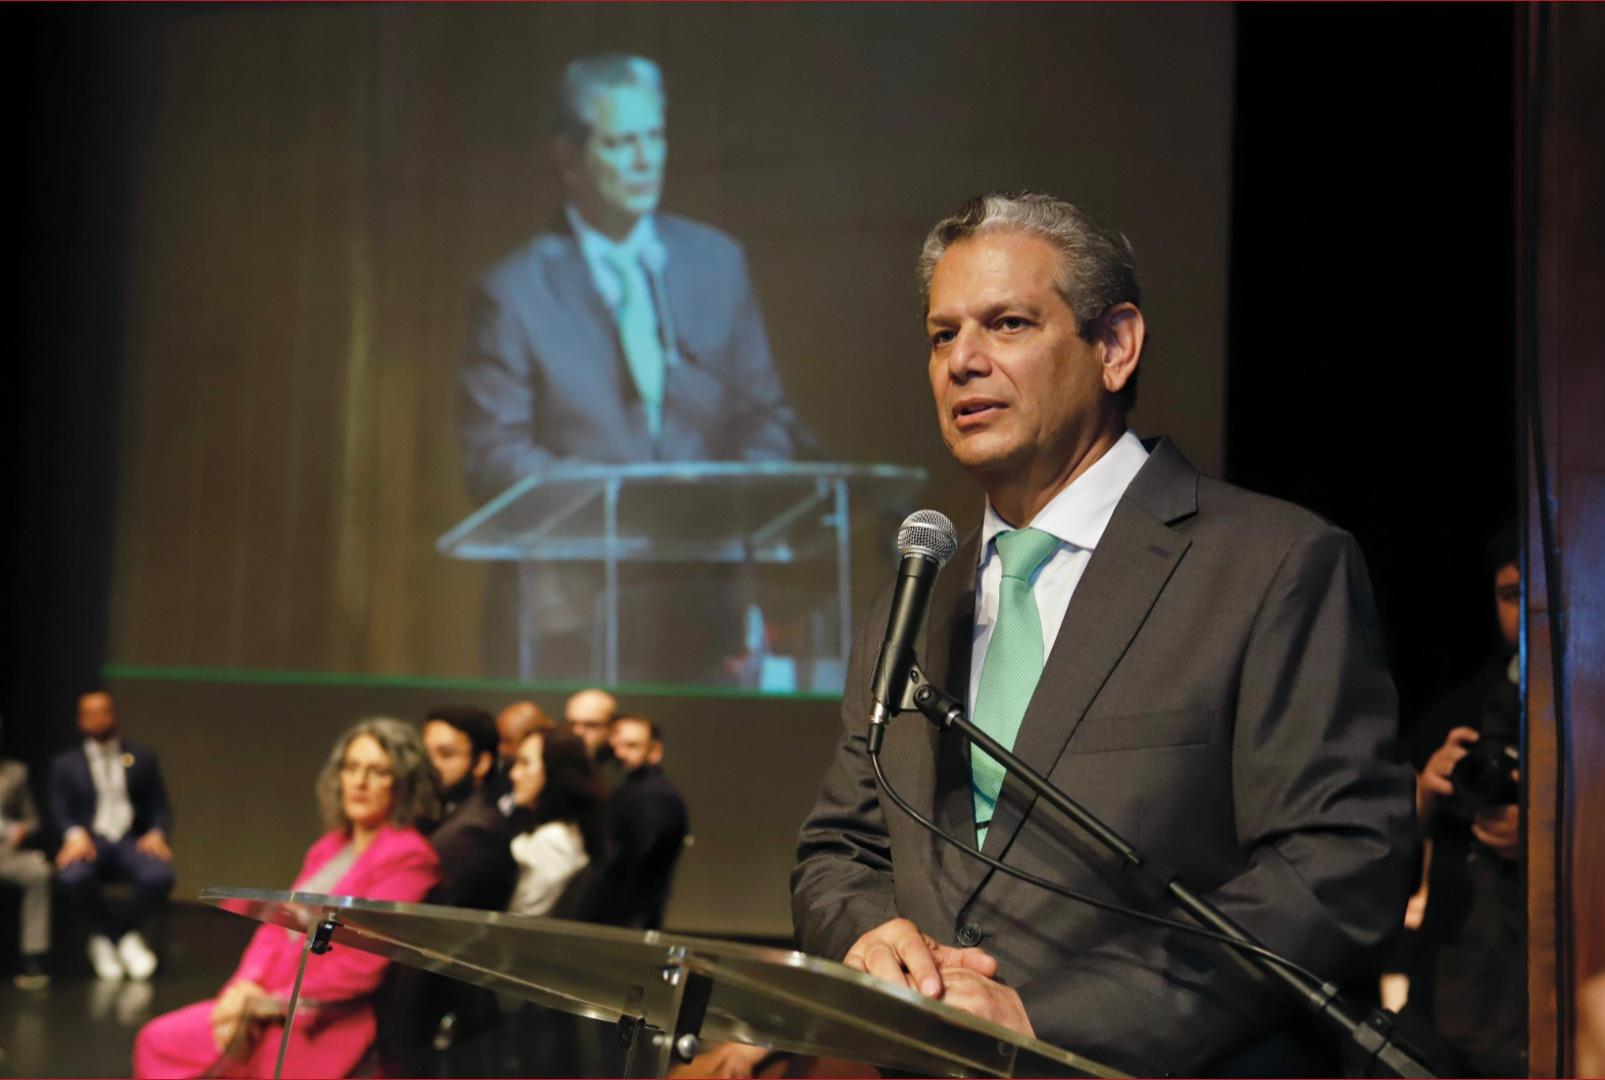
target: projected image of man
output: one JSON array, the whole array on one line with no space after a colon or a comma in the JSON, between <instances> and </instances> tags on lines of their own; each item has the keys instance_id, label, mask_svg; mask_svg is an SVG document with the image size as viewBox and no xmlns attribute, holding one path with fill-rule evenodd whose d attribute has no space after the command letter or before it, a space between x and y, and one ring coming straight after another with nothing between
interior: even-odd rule
<instances>
[{"instance_id":1,"label":"projected image of man","mask_svg":"<svg viewBox=\"0 0 1605 1080\"><path fill-rule=\"evenodd\" d=\"M468 488L475 499L484 502L519 480L559 463L787 459L793 454L794 423L779 380L741 246L718 229L658 210L668 154L667 101L658 65L641 57L609 54L577 58L565 70L559 86L554 157L567 199L551 226L483 275L475 298L471 343L460 372L458 431ZM589 629L596 612L570 575L544 575L534 607L543 642L540 675L578 674L588 670L592 642L556 640Z\"/></svg>"}]
</instances>

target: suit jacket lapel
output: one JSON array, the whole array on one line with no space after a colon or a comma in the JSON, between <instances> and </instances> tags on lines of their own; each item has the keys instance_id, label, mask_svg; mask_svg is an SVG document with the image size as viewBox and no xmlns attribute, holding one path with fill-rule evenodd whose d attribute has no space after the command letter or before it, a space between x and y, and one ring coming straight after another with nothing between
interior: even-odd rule
<instances>
[{"instance_id":1,"label":"suit jacket lapel","mask_svg":"<svg viewBox=\"0 0 1605 1080\"><path fill-rule=\"evenodd\" d=\"M1020 728L1013 750L1032 768L1045 776L1051 772L1092 702L1147 617L1190 543L1168 524L1196 511L1197 472L1168 442L1161 440L1120 501L1078 584ZM1010 775L1005 781L983 851L1000 858L1016 836L1036 798L1022 782ZM975 890L983 884L992 871L976 861Z\"/></svg>"},{"instance_id":2,"label":"suit jacket lapel","mask_svg":"<svg viewBox=\"0 0 1605 1080\"><path fill-rule=\"evenodd\" d=\"M552 313L567 313L576 338L586 342L582 357L564 361L592 366L581 385L593 381L615 397L624 421L620 435L629 439L631 449L618 460L651 461L657 456L647 427L644 406L625 362L614 315L599 294L581 249L565 220L549 239L556 241L544 249L544 262L553 300ZM577 373L570 369L560 377L574 379Z\"/></svg>"},{"instance_id":3,"label":"suit jacket lapel","mask_svg":"<svg viewBox=\"0 0 1605 1080\"><path fill-rule=\"evenodd\" d=\"M933 683L962 702L967 697L974 631L975 572L978 560L980 531L976 528L953 556L947 575L939 579L932 601L932 616L928 625L924 670ZM955 732L943 732L920 717L927 729L936 766L933 821L950 835L973 847L976 839L967 741ZM955 912L976 883L980 864L951 845L933 838L940 896L946 906Z\"/></svg>"}]
</instances>

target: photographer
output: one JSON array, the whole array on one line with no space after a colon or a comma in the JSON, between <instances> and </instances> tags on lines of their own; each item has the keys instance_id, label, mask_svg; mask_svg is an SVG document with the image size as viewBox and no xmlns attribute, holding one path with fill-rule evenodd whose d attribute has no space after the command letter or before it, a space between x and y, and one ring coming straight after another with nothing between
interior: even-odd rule
<instances>
[{"instance_id":1,"label":"photographer","mask_svg":"<svg viewBox=\"0 0 1605 1080\"><path fill-rule=\"evenodd\" d=\"M1489 554L1502 647L1476 675L1440 700L1424 717L1414 738L1418 822L1427 841L1427 898L1406 1013L1436 1031L1451 1075L1526 1076L1526 965L1522 938L1525 907L1521 878L1522 843L1518 785L1521 708L1517 651L1521 590L1513 530L1506 531L1491 546Z\"/></svg>"}]
</instances>

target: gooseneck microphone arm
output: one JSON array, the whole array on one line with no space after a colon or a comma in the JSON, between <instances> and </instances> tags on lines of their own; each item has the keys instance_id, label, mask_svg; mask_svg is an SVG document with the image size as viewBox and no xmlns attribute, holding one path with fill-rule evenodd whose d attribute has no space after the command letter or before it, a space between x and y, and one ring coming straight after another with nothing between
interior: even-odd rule
<instances>
[{"instance_id":1,"label":"gooseneck microphone arm","mask_svg":"<svg viewBox=\"0 0 1605 1080\"><path fill-rule=\"evenodd\" d=\"M1168 868L1144 857L1128 841L969 720L962 704L930 682L916 664L910 663L896 708L872 717L868 741L877 776L886 787L879 763L880 747L890 715L910 709L918 710L940 729L957 731L1027 785L1033 792L1117 856L1139 892L1150 900L1168 897L1206 930L1205 936L1232 946L1264 973L1293 992L1304 1005L1358 1045L1368 1058L1398 1077L1431 1077L1435 1076L1417 1056L1392 1040L1394 1016L1381 1008L1358 1020L1339 997L1340 989L1266 947L1203 897L1193 892ZM955 839L956 846L979 857L979 851ZM998 861L981 855L981 860L1012 873ZM893 801L911 811L899 797ZM914 815L930 829L936 826Z\"/></svg>"}]
</instances>

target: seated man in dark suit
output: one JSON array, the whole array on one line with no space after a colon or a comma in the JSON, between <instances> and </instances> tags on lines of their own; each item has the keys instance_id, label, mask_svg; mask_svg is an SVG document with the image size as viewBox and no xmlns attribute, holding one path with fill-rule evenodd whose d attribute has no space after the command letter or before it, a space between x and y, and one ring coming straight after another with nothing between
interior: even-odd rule
<instances>
[{"instance_id":1,"label":"seated man in dark suit","mask_svg":"<svg viewBox=\"0 0 1605 1080\"><path fill-rule=\"evenodd\" d=\"M484 786L496 762L497 735L495 723L487 711L471 706L433 708L423 728L423 739L440 789L442 806L441 822L428 836L440 858L440 880L428 897L429 902L487 910L504 910L518 874L508 846L512 835L506 819Z\"/></svg>"},{"instance_id":2,"label":"seated man in dark suit","mask_svg":"<svg viewBox=\"0 0 1605 1080\"><path fill-rule=\"evenodd\" d=\"M509 850L514 826L498 806L490 784L495 771L498 743L497 723L486 710L471 706L442 706L430 710L421 733L441 799L441 822L426 832L439 858L439 880L424 900L428 903L495 911L505 910L517 879L517 867ZM414 967L399 967L392 972L379 1014L379 1044L384 1074L393 1076L483 1074L489 1063L473 1055L485 1048L484 1040L473 1039L498 1022L494 993ZM431 1051L452 1054L438 1059Z\"/></svg>"},{"instance_id":3,"label":"seated man in dark suit","mask_svg":"<svg viewBox=\"0 0 1605 1080\"><path fill-rule=\"evenodd\" d=\"M142 928L165 904L174 883L169 837L173 818L156 756L150 750L119 738L112 696L102 691L80 696L76 721L83 745L55 757L50 775L50 807L63 839L56 858L61 887L90 924L89 956L98 978L112 982L125 976L140 982L151 977L158 961L143 938ZM133 885L127 904L109 905L101 886L115 880Z\"/></svg>"},{"instance_id":4,"label":"seated man in dark suit","mask_svg":"<svg viewBox=\"0 0 1605 1080\"><path fill-rule=\"evenodd\" d=\"M485 273L474 296L472 338L459 373L458 431L469 493L483 503L529 475L567 462L756 461L791 458L795 425L778 376L742 248L731 237L708 225L658 211L667 158L666 97L660 68L645 58L615 54L581 57L567 66L559 87L554 152L568 199L552 225ZM656 636L656 619L622 618L624 679L693 677L722 682L724 658L741 651L740 611L730 587L675 587L676 577L629 565L625 575L626 598L672 589L687 634ZM596 565L544 565L529 583L527 600L537 636L529 676L590 679L595 673L595 600L602 586ZM514 610L505 609L522 591L514 576L503 573L492 583L487 627L494 673L513 668Z\"/></svg>"},{"instance_id":5,"label":"seated man in dark suit","mask_svg":"<svg viewBox=\"0 0 1605 1080\"><path fill-rule=\"evenodd\" d=\"M599 891L597 921L640 929L660 928L674 870L689 831L689 819L683 799L661 768L664 746L660 726L643 716L626 714L612 721L609 745L624 775L608 801L606 812L610 851Z\"/></svg>"}]
</instances>

